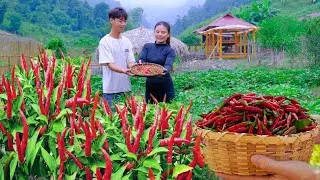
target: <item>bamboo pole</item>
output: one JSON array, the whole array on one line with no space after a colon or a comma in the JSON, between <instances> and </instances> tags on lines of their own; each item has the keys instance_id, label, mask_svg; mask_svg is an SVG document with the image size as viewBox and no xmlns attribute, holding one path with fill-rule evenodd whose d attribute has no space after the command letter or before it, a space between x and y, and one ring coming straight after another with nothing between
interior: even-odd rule
<instances>
[{"instance_id":1,"label":"bamboo pole","mask_svg":"<svg viewBox=\"0 0 320 180\"><path fill-rule=\"evenodd\" d=\"M256 30L254 30L253 33L253 57L256 58L256 53L257 55L256 48L256 37L255 39L256 34Z\"/></svg>"},{"instance_id":2,"label":"bamboo pole","mask_svg":"<svg viewBox=\"0 0 320 180\"><path fill-rule=\"evenodd\" d=\"M235 39L235 51L237 57L239 52L238 45L238 36L237 32L234 33Z\"/></svg>"},{"instance_id":3,"label":"bamboo pole","mask_svg":"<svg viewBox=\"0 0 320 180\"><path fill-rule=\"evenodd\" d=\"M216 47L215 36L214 32L213 34L213 40L212 38L213 42L213 47ZM212 52L213 54L213 58L215 58L215 50L216 48L213 49L214 52Z\"/></svg>"},{"instance_id":4,"label":"bamboo pole","mask_svg":"<svg viewBox=\"0 0 320 180\"><path fill-rule=\"evenodd\" d=\"M247 53L247 32L245 32L244 35L244 54L246 57Z\"/></svg>"},{"instance_id":5,"label":"bamboo pole","mask_svg":"<svg viewBox=\"0 0 320 180\"><path fill-rule=\"evenodd\" d=\"M219 30L219 58L222 59L222 32L223 31Z\"/></svg>"},{"instance_id":6,"label":"bamboo pole","mask_svg":"<svg viewBox=\"0 0 320 180\"><path fill-rule=\"evenodd\" d=\"M205 50L206 60L208 57L208 40L209 40L208 36L208 32L206 32L206 37L205 46Z\"/></svg>"}]
</instances>

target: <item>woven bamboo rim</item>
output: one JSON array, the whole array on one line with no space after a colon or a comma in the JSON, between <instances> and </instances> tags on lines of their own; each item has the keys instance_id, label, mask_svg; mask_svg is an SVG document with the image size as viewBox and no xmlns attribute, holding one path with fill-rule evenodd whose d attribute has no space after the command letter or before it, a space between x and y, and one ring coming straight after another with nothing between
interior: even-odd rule
<instances>
[{"instance_id":1,"label":"woven bamboo rim","mask_svg":"<svg viewBox=\"0 0 320 180\"><path fill-rule=\"evenodd\" d=\"M307 162L309 162L312 153L316 138L319 133L319 122L318 125L315 129L307 132L283 136L250 135L245 133L215 132L199 128L195 128L196 134L203 136L205 141L204 155L206 163L214 171L226 174L243 175L267 175L271 173L262 170L251 163L251 156L256 154L268 156L276 160L297 160Z\"/></svg>"},{"instance_id":2,"label":"woven bamboo rim","mask_svg":"<svg viewBox=\"0 0 320 180\"><path fill-rule=\"evenodd\" d=\"M161 73L163 73L165 69L164 68L164 67L158 64L152 63L140 63L142 64L138 63L140 64L134 64L131 68L131 73L132 73L137 76L148 77L161 75ZM158 70L156 71L160 71L159 72L158 74L146 74L142 73L137 69L142 66L152 66Z\"/></svg>"}]
</instances>

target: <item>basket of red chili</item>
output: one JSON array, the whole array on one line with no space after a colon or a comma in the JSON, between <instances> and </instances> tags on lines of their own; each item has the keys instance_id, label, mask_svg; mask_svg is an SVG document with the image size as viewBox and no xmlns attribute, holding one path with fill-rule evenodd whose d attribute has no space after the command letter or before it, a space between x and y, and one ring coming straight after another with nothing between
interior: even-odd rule
<instances>
[{"instance_id":1,"label":"basket of red chili","mask_svg":"<svg viewBox=\"0 0 320 180\"><path fill-rule=\"evenodd\" d=\"M317 126L316 117L309 115L306 109L304 109L298 101L281 96L258 96L253 92L248 94L235 94L225 100L221 106L217 107L209 113L201 115L202 119L196 122L197 127L196 132L204 137L206 146L204 149L205 160L209 167L220 173L240 175L267 175L269 173L255 166L250 160L252 155L258 154L267 156L277 160L296 160L308 162L312 153L316 138L319 132L319 127Z\"/></svg>"},{"instance_id":2,"label":"basket of red chili","mask_svg":"<svg viewBox=\"0 0 320 180\"><path fill-rule=\"evenodd\" d=\"M157 64L151 63L138 63L140 64L136 64L131 67L131 73L132 73L137 76L142 76L146 77L151 76L156 76L161 75L164 71L165 70L163 66Z\"/></svg>"}]
</instances>

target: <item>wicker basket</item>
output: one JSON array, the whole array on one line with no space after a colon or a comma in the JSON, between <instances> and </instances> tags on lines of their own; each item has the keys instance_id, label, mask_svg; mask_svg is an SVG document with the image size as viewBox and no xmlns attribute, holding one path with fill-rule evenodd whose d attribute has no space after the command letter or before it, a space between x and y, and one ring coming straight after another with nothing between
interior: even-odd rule
<instances>
[{"instance_id":1,"label":"wicker basket","mask_svg":"<svg viewBox=\"0 0 320 180\"><path fill-rule=\"evenodd\" d=\"M164 71L165 70L164 67L158 64L150 63L143 63L141 64L136 64L131 67L131 73L132 73L137 76L148 77L152 76L156 76L161 75ZM147 68L149 72L147 75L145 71L146 69Z\"/></svg>"},{"instance_id":2,"label":"wicker basket","mask_svg":"<svg viewBox=\"0 0 320 180\"><path fill-rule=\"evenodd\" d=\"M275 136L251 135L244 133L239 134L235 133L224 132L222 133L196 128L196 133L200 134L204 137L206 146L204 149L205 160L209 167L218 172L227 174L244 175L266 175L271 173L262 170L251 163L251 156L256 154L265 155L276 160L298 160L308 162L311 156L316 138L319 132L319 126L314 129L304 133L294 134L287 136Z\"/></svg>"}]
</instances>

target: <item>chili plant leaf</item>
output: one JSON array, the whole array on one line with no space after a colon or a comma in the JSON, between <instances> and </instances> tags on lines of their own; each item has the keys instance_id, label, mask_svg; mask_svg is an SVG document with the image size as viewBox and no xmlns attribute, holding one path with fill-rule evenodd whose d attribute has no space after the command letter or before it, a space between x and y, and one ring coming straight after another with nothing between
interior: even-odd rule
<instances>
[{"instance_id":1,"label":"chili plant leaf","mask_svg":"<svg viewBox=\"0 0 320 180\"><path fill-rule=\"evenodd\" d=\"M17 154L14 154L14 156L10 163L10 180L12 179L15 173L16 167L18 162L18 158Z\"/></svg>"},{"instance_id":2,"label":"chili plant leaf","mask_svg":"<svg viewBox=\"0 0 320 180\"><path fill-rule=\"evenodd\" d=\"M51 172L54 172L56 170L57 166L55 159L41 146L41 150L42 156L49 168Z\"/></svg>"},{"instance_id":3,"label":"chili plant leaf","mask_svg":"<svg viewBox=\"0 0 320 180\"><path fill-rule=\"evenodd\" d=\"M168 151L168 149L164 147L159 147L154 149L149 153L148 157L149 155L149 157L154 155L156 154L169 152Z\"/></svg>"},{"instance_id":4,"label":"chili plant leaf","mask_svg":"<svg viewBox=\"0 0 320 180\"><path fill-rule=\"evenodd\" d=\"M297 120L295 121L295 125L297 129L301 129L306 127L312 123L313 122L309 119L305 119L301 120Z\"/></svg>"},{"instance_id":5,"label":"chili plant leaf","mask_svg":"<svg viewBox=\"0 0 320 180\"><path fill-rule=\"evenodd\" d=\"M118 180L122 178L123 177L123 173L125 172L126 167L125 166L121 166L119 170L117 172L113 173L112 172L111 180Z\"/></svg>"},{"instance_id":6,"label":"chili plant leaf","mask_svg":"<svg viewBox=\"0 0 320 180\"><path fill-rule=\"evenodd\" d=\"M39 131L35 131L35 133L33 135L28 141L26 152L26 163L29 163L31 159L32 155L30 154L36 154L34 153L35 149L36 148L34 148L37 142L38 134L39 136ZM32 165L31 166L32 168Z\"/></svg>"},{"instance_id":7,"label":"chili plant leaf","mask_svg":"<svg viewBox=\"0 0 320 180\"><path fill-rule=\"evenodd\" d=\"M149 168L151 168L158 169L160 172L162 169L160 165L158 161L157 163L157 160L153 158L149 158L147 159L143 162L143 166Z\"/></svg>"},{"instance_id":8,"label":"chili plant leaf","mask_svg":"<svg viewBox=\"0 0 320 180\"><path fill-rule=\"evenodd\" d=\"M173 177L177 177L179 174L192 170L193 168L189 166L185 165L181 164L183 165L176 165L173 170Z\"/></svg>"}]
</instances>

